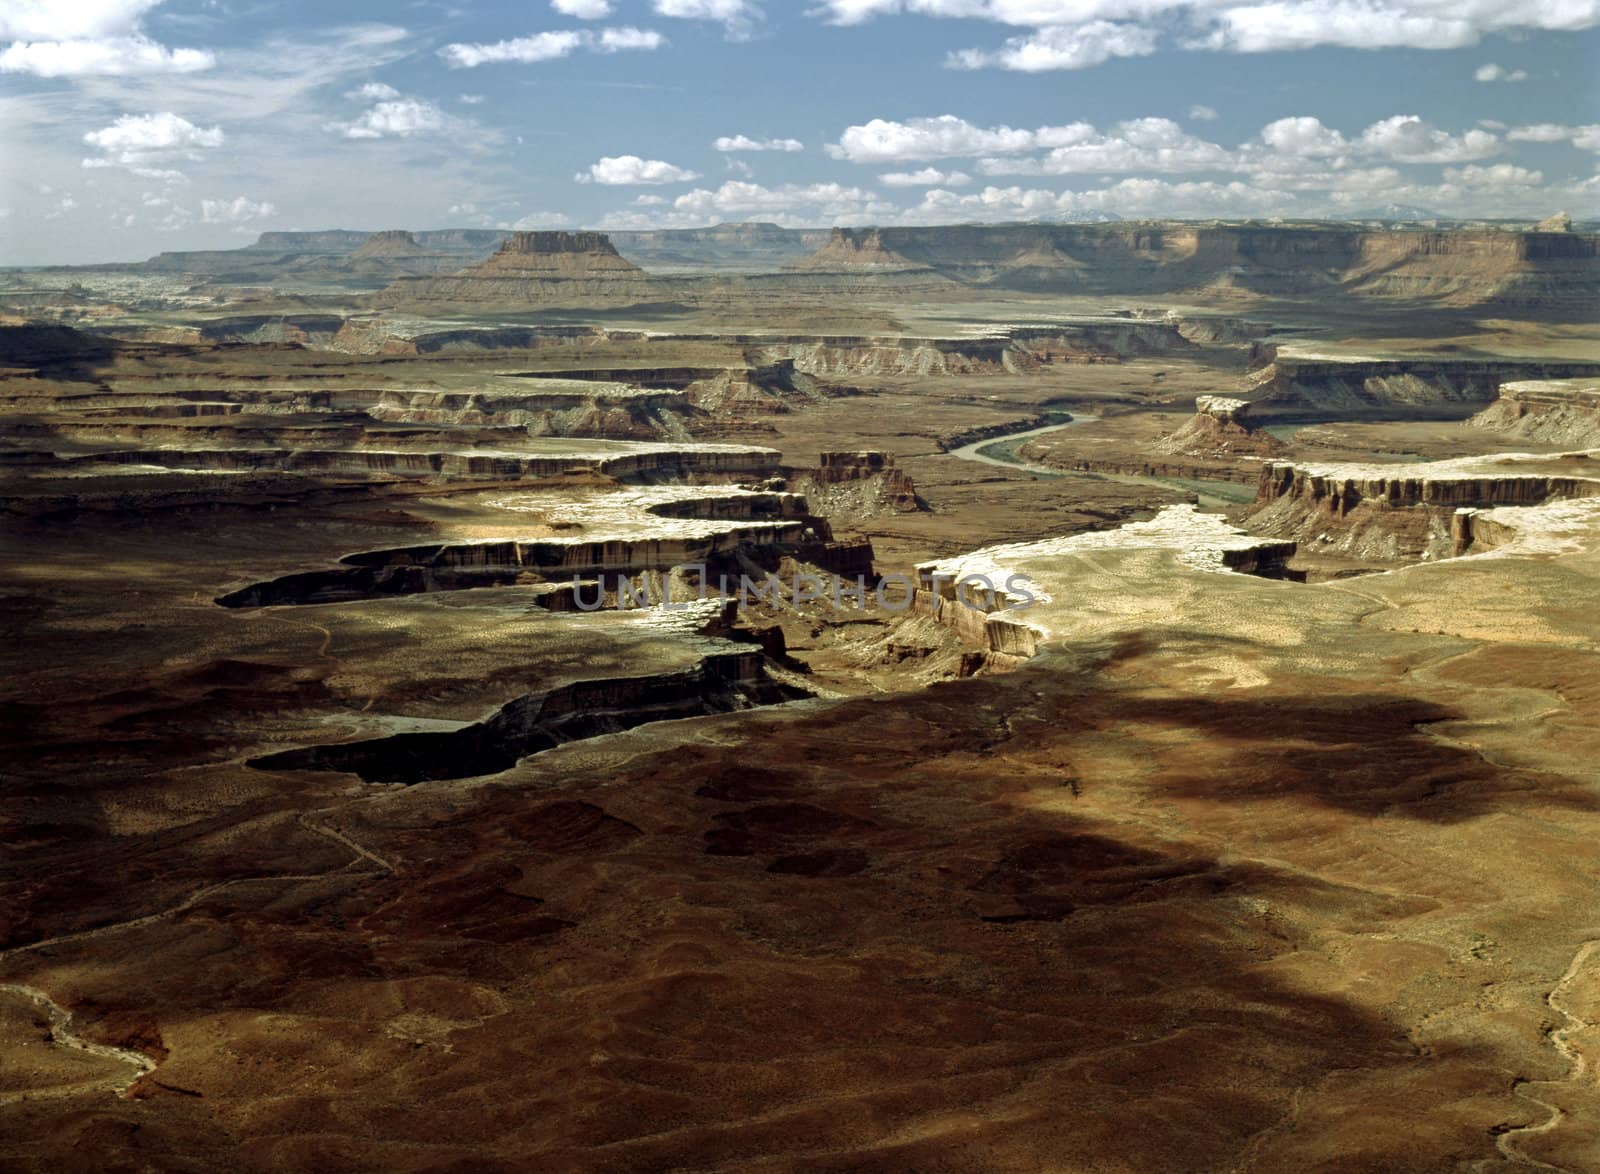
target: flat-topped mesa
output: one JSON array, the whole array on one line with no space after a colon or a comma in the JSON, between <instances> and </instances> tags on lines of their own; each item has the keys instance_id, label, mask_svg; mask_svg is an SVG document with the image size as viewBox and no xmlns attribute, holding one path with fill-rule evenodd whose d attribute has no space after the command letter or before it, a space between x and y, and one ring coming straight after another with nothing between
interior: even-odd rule
<instances>
[{"instance_id":1,"label":"flat-topped mesa","mask_svg":"<svg viewBox=\"0 0 1600 1174\"><path fill-rule=\"evenodd\" d=\"M1600 468L1584 454L1566 454L1544 458L1529 454L1507 454L1501 457L1456 459L1412 465L1301 465L1273 461L1262 466L1256 510L1285 497L1312 503L1331 516L1343 516L1361 504L1401 508L1417 506L1455 507L1539 504L1545 500L1600 496Z\"/></svg>"},{"instance_id":2,"label":"flat-topped mesa","mask_svg":"<svg viewBox=\"0 0 1600 1174\"><path fill-rule=\"evenodd\" d=\"M643 274L643 270L620 256L608 236L602 232L532 231L517 231L508 236L497 251L481 264L466 272L485 276L576 277L592 273L618 273Z\"/></svg>"},{"instance_id":3,"label":"flat-topped mesa","mask_svg":"<svg viewBox=\"0 0 1600 1174\"><path fill-rule=\"evenodd\" d=\"M835 227L828 241L815 253L790 264L789 268L816 271L865 270L903 270L928 271L929 265L913 261L886 246L880 228L854 229Z\"/></svg>"},{"instance_id":4,"label":"flat-topped mesa","mask_svg":"<svg viewBox=\"0 0 1600 1174\"><path fill-rule=\"evenodd\" d=\"M421 246L409 230L383 230L370 235L352 255L353 258L422 257L442 256Z\"/></svg>"},{"instance_id":5,"label":"flat-topped mesa","mask_svg":"<svg viewBox=\"0 0 1600 1174\"><path fill-rule=\"evenodd\" d=\"M500 254L597 253L618 255L608 235L597 231L514 231L504 240L496 252Z\"/></svg>"},{"instance_id":6,"label":"flat-topped mesa","mask_svg":"<svg viewBox=\"0 0 1600 1174\"><path fill-rule=\"evenodd\" d=\"M396 279L383 294L384 300L403 305L412 302L474 304L492 304L508 308L539 307L608 308L670 301L687 293L683 282L652 276L620 255L604 232L513 232L495 253L481 263L442 277Z\"/></svg>"}]
</instances>

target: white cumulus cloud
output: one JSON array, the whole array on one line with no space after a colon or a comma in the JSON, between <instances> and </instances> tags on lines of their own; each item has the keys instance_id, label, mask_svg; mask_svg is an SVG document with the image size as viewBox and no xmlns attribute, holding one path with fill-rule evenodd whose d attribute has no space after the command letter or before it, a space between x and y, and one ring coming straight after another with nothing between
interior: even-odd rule
<instances>
[{"instance_id":1,"label":"white cumulus cloud","mask_svg":"<svg viewBox=\"0 0 1600 1174\"><path fill-rule=\"evenodd\" d=\"M792 184L769 187L750 182L729 180L715 190L697 189L675 198L672 205L677 212L703 218L729 214L746 215L751 213L786 214L806 212L828 218L861 216L879 212L890 215L896 208L878 199L869 190L836 183Z\"/></svg>"},{"instance_id":2,"label":"white cumulus cloud","mask_svg":"<svg viewBox=\"0 0 1600 1174\"><path fill-rule=\"evenodd\" d=\"M603 28L589 45L595 52L608 53L627 51L650 51L662 47L667 41L659 32L627 26Z\"/></svg>"},{"instance_id":3,"label":"white cumulus cloud","mask_svg":"<svg viewBox=\"0 0 1600 1174\"><path fill-rule=\"evenodd\" d=\"M142 17L161 0L6 0L0 7L0 42L9 42L0 52L0 72L23 73L46 77L66 77L194 72L211 68L216 62L212 52L190 48L171 49L149 38L141 28Z\"/></svg>"},{"instance_id":4,"label":"white cumulus cloud","mask_svg":"<svg viewBox=\"0 0 1600 1174\"><path fill-rule=\"evenodd\" d=\"M736 38L748 35L759 15L759 8L750 0L652 0L652 10L662 17L721 22L730 36Z\"/></svg>"},{"instance_id":5,"label":"white cumulus cloud","mask_svg":"<svg viewBox=\"0 0 1600 1174\"><path fill-rule=\"evenodd\" d=\"M881 184L893 187L903 187L920 186L924 187L943 186L951 187L969 184L972 178L966 173L954 170L944 171L930 167L915 171L883 173L878 177Z\"/></svg>"},{"instance_id":6,"label":"white cumulus cloud","mask_svg":"<svg viewBox=\"0 0 1600 1174\"><path fill-rule=\"evenodd\" d=\"M370 82L345 93L346 99L359 100L369 100L373 101L400 98L400 91L385 83L375 82Z\"/></svg>"},{"instance_id":7,"label":"white cumulus cloud","mask_svg":"<svg viewBox=\"0 0 1600 1174\"><path fill-rule=\"evenodd\" d=\"M1156 52L1157 36L1156 29L1136 24L1091 21L1078 25L1043 28L1029 35L1009 38L997 49L965 49L949 53L946 63L951 68L970 70L996 67L1021 72L1082 69L1098 65L1115 57L1144 56Z\"/></svg>"},{"instance_id":8,"label":"white cumulus cloud","mask_svg":"<svg viewBox=\"0 0 1600 1174\"><path fill-rule=\"evenodd\" d=\"M1580 149L1600 152L1600 124L1573 126L1546 123L1516 127L1507 132L1506 138L1513 141L1540 142L1569 142Z\"/></svg>"},{"instance_id":9,"label":"white cumulus cloud","mask_svg":"<svg viewBox=\"0 0 1600 1174\"><path fill-rule=\"evenodd\" d=\"M1002 126L987 128L976 126L958 117L947 114L929 118L913 118L903 122L879 119L846 128L836 144L830 144L826 149L833 157L859 163L886 163L960 156L994 155L1026 152L1042 146L1041 137L1072 128L1043 128L1033 131Z\"/></svg>"},{"instance_id":10,"label":"white cumulus cloud","mask_svg":"<svg viewBox=\"0 0 1600 1174\"><path fill-rule=\"evenodd\" d=\"M1370 125L1362 134L1360 142L1364 148L1397 162L1410 163L1452 163L1480 159L1498 152L1501 140L1493 133L1475 128L1457 136L1439 130L1416 115L1398 115Z\"/></svg>"},{"instance_id":11,"label":"white cumulus cloud","mask_svg":"<svg viewBox=\"0 0 1600 1174\"><path fill-rule=\"evenodd\" d=\"M159 0L21 0L9 0L0 10L0 40L43 40L98 39L136 32L144 14L159 4Z\"/></svg>"},{"instance_id":12,"label":"white cumulus cloud","mask_svg":"<svg viewBox=\"0 0 1600 1174\"><path fill-rule=\"evenodd\" d=\"M1083 123L1072 141L1057 147L1038 159L983 158L978 165L988 175L1022 174L1045 175L1142 171L1167 173L1231 169L1236 157L1222 146L1193 136L1172 120L1163 118L1141 118L1118 123L1106 135Z\"/></svg>"},{"instance_id":13,"label":"white cumulus cloud","mask_svg":"<svg viewBox=\"0 0 1600 1174\"><path fill-rule=\"evenodd\" d=\"M1505 163L1487 166L1471 165L1459 168L1444 168L1443 178L1448 182L1475 188L1495 188L1511 186L1536 185L1543 182L1543 172Z\"/></svg>"},{"instance_id":14,"label":"white cumulus cloud","mask_svg":"<svg viewBox=\"0 0 1600 1174\"><path fill-rule=\"evenodd\" d=\"M1338 155L1350 151L1350 144L1340 132L1326 126L1316 117L1300 116L1278 119L1262 128L1259 136L1267 145L1280 154L1295 157L1314 157Z\"/></svg>"},{"instance_id":15,"label":"white cumulus cloud","mask_svg":"<svg viewBox=\"0 0 1600 1174\"><path fill-rule=\"evenodd\" d=\"M1521 69L1509 70L1495 63L1487 63L1476 70L1474 74L1475 80L1481 82L1519 82L1527 79L1529 75L1526 71Z\"/></svg>"},{"instance_id":16,"label":"white cumulus cloud","mask_svg":"<svg viewBox=\"0 0 1600 1174\"><path fill-rule=\"evenodd\" d=\"M25 73L43 77L73 77L97 75L126 75L194 72L211 68L215 63L214 55L206 51L187 48L170 49L144 37L129 37L96 41L82 40L43 42L16 42L0 50L0 73Z\"/></svg>"},{"instance_id":17,"label":"white cumulus cloud","mask_svg":"<svg viewBox=\"0 0 1600 1174\"><path fill-rule=\"evenodd\" d=\"M625 155L614 157L604 157L576 176L577 182L607 185L649 185L684 182L699 178L699 174L660 160L647 160L635 155Z\"/></svg>"},{"instance_id":18,"label":"white cumulus cloud","mask_svg":"<svg viewBox=\"0 0 1600 1174\"><path fill-rule=\"evenodd\" d=\"M909 212L907 219L924 221L1044 219L1099 214L1133 217L1253 216L1273 212L1296 203L1293 193L1268 190L1240 182L1174 182L1150 178L1129 178L1103 188L1064 192L1016 187L990 187L965 195L939 189L927 193L922 204Z\"/></svg>"},{"instance_id":19,"label":"white cumulus cloud","mask_svg":"<svg viewBox=\"0 0 1600 1174\"><path fill-rule=\"evenodd\" d=\"M83 142L100 151L101 155L83 160L85 167L123 166L144 177L166 179L181 178L181 173L159 166L173 161L199 159L204 151L220 147L226 139L220 126L200 127L171 111L153 114L121 116L108 126L82 135Z\"/></svg>"},{"instance_id":20,"label":"white cumulus cloud","mask_svg":"<svg viewBox=\"0 0 1600 1174\"><path fill-rule=\"evenodd\" d=\"M551 6L556 12L582 20L592 20L603 19L611 15L612 7L610 0L551 0Z\"/></svg>"},{"instance_id":21,"label":"white cumulus cloud","mask_svg":"<svg viewBox=\"0 0 1600 1174\"><path fill-rule=\"evenodd\" d=\"M785 138L756 139L741 134L718 137L712 143L713 149L723 152L754 151L798 152L804 150L804 144L797 139Z\"/></svg>"},{"instance_id":22,"label":"white cumulus cloud","mask_svg":"<svg viewBox=\"0 0 1600 1174\"><path fill-rule=\"evenodd\" d=\"M449 119L438 107L427 101L411 98L398 98L378 102L350 123L328 123L329 128L350 139L376 139L392 137L402 138L445 130L449 125Z\"/></svg>"},{"instance_id":23,"label":"white cumulus cloud","mask_svg":"<svg viewBox=\"0 0 1600 1174\"><path fill-rule=\"evenodd\" d=\"M580 50L601 53L658 49L667 42L660 33L626 26L598 30L584 29L551 31L490 43L451 43L438 50L447 65L453 68L474 68L485 64L508 63L530 64L567 57Z\"/></svg>"},{"instance_id":24,"label":"white cumulus cloud","mask_svg":"<svg viewBox=\"0 0 1600 1174\"><path fill-rule=\"evenodd\" d=\"M950 63L970 68L993 66L1014 69L1084 68L1116 56L1140 55L1163 36L1180 49L1255 52L1303 49L1324 45L1366 49L1392 48L1451 49L1476 45L1486 34L1538 29L1572 31L1600 26L1600 0L1260 0L1254 3L1237 0L821 0L812 11L835 25L856 25L877 17L900 15L979 20L1032 31L1004 40L999 47L961 50Z\"/></svg>"}]
</instances>

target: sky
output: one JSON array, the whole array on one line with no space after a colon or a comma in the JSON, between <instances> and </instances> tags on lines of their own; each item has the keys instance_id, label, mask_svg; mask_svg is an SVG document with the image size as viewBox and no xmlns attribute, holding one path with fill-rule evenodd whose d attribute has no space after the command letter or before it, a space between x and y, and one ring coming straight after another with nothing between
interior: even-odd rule
<instances>
[{"instance_id":1,"label":"sky","mask_svg":"<svg viewBox=\"0 0 1600 1174\"><path fill-rule=\"evenodd\" d=\"M1338 217L1396 205L1462 218L1600 217L1600 0L510 0L467 4L415 0L0 0L0 265L138 260L163 250L242 247L266 229L685 227L751 219L806 226L1068 219Z\"/></svg>"}]
</instances>

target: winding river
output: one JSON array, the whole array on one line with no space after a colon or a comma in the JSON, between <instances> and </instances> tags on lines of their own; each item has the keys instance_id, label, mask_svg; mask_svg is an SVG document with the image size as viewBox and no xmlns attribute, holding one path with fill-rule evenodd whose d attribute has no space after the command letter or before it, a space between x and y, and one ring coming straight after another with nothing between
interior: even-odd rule
<instances>
[{"instance_id":1,"label":"winding river","mask_svg":"<svg viewBox=\"0 0 1600 1174\"><path fill-rule=\"evenodd\" d=\"M1197 480L1102 472L1068 471L1025 460L1019 454L1020 448L1033 438L1099 420L1098 416L1084 415L996 437L986 438L949 451L949 455L977 463L1028 472L1037 477L1057 479L1069 476L1128 484L1153 486L1193 493L1202 508L1223 508L1248 502L1255 497L1254 487L1229 481Z\"/></svg>"}]
</instances>

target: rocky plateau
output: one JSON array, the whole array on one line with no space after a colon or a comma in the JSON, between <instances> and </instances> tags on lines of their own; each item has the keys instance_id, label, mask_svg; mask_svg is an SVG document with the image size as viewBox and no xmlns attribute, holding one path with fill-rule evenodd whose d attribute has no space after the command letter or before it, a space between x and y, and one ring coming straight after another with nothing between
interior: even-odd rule
<instances>
[{"instance_id":1,"label":"rocky plateau","mask_svg":"<svg viewBox=\"0 0 1600 1174\"><path fill-rule=\"evenodd\" d=\"M1533 230L1142 222L791 229L760 223L634 233L411 230L267 233L249 247L87 269L11 271L0 284L0 595L8 661L0 689L0 1168L8 1170L735 1171L1592 1171L1600 1138L1600 347L1597 239L1553 220Z\"/></svg>"}]
</instances>

